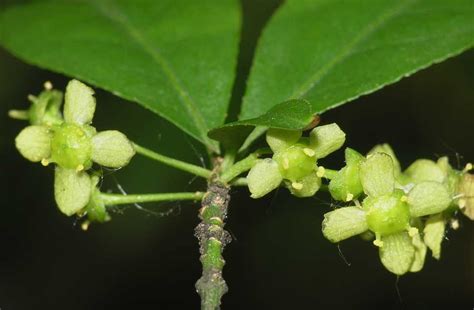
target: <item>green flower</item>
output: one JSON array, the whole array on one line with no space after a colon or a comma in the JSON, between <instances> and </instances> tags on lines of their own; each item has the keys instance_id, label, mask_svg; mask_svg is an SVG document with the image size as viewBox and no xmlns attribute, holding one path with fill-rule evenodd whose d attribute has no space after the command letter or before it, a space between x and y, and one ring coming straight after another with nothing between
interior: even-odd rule
<instances>
[{"instance_id":1,"label":"green flower","mask_svg":"<svg viewBox=\"0 0 474 310\"><path fill-rule=\"evenodd\" d=\"M252 198L259 198L267 194L278 187L283 182L293 195L300 197L308 197L314 195L319 189L321 185L321 178L324 174L324 168L317 166L317 160L324 157L340 148L343 144L345 140L345 133L335 124L327 125L314 128L311 132L309 138L301 138L303 132L278 129L269 129L266 136L267 142L274 153L272 158L263 159L258 161L256 165L250 170L247 179Z\"/></svg>"},{"instance_id":2,"label":"green flower","mask_svg":"<svg viewBox=\"0 0 474 310\"><path fill-rule=\"evenodd\" d=\"M44 165L51 163L56 163L55 176L55 198L59 208L63 213L69 216L79 212L87 206L93 195L96 182L92 181L86 170L90 169L93 162L107 167L118 168L127 165L135 153L134 147L124 134L113 130L98 132L91 125L96 106L93 90L84 84L76 80L71 80L67 86L66 91L63 118L58 118L55 112L51 114L31 113L35 115L29 119L33 125L27 127L20 132L15 141L17 149L24 157L33 162L40 162ZM33 105L30 111L36 111L41 110L36 105L44 106L45 101L38 99ZM46 105L46 111L54 111L50 99ZM54 107L58 108L61 104L54 100ZM51 115L55 115L53 122Z\"/></svg>"},{"instance_id":3,"label":"green flower","mask_svg":"<svg viewBox=\"0 0 474 310\"><path fill-rule=\"evenodd\" d=\"M438 213L446 209L450 204L452 199L443 185L432 181L423 182L416 185L407 193L397 187L394 164L391 155L384 153L375 152L371 154L360 164L359 173L363 191L367 196L363 201L361 206L353 206L340 208L326 214L322 226L322 230L325 237L332 242L338 242L347 238L370 231L374 233L376 237L374 244L378 246L381 261L388 270L396 274L400 275L410 271L414 272L422 269L426 251L426 247L419 233L422 224L412 226L411 223L420 223L417 217Z\"/></svg>"}]
</instances>

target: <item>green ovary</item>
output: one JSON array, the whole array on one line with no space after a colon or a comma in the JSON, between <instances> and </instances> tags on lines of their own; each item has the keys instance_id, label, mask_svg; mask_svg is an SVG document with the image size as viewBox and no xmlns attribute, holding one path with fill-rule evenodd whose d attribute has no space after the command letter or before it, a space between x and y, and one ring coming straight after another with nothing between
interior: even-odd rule
<instances>
[{"instance_id":1,"label":"green ovary","mask_svg":"<svg viewBox=\"0 0 474 310\"><path fill-rule=\"evenodd\" d=\"M92 164L91 158L92 156L92 144L90 135L83 129L77 125L67 124L62 124L55 132L53 137L51 146L52 156L52 161L55 162L60 166L64 168L78 169L80 170L89 168Z\"/></svg>"},{"instance_id":2,"label":"green ovary","mask_svg":"<svg viewBox=\"0 0 474 310\"><path fill-rule=\"evenodd\" d=\"M301 144L297 144L290 147L280 151L275 154L273 158L278 164L279 169L284 179L287 179L293 181L297 181L308 175L316 169L316 159L312 150L305 146Z\"/></svg>"},{"instance_id":3,"label":"green ovary","mask_svg":"<svg viewBox=\"0 0 474 310\"><path fill-rule=\"evenodd\" d=\"M369 197L364 200L363 204L365 209L367 210L367 214L366 218L369 229L374 232L383 235L387 235L403 231L409 227L410 215L409 206L405 201L403 192L396 190L393 194L376 197Z\"/></svg>"}]
</instances>

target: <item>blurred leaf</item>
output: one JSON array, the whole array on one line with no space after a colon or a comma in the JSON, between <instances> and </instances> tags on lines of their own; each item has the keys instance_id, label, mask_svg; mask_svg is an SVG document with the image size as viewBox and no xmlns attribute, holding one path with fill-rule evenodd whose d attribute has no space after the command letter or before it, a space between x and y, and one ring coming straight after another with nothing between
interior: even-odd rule
<instances>
[{"instance_id":1,"label":"blurred leaf","mask_svg":"<svg viewBox=\"0 0 474 310\"><path fill-rule=\"evenodd\" d=\"M75 77L112 92L120 97L137 102L167 119L215 151L217 145L205 135L209 129L221 125L224 121L231 92L238 49L238 38L240 19L237 0L205 0L201 1L179 0L154 1L150 0L128 1L124 0L76 1L45 0L9 8L0 14L0 42L13 54L30 63Z\"/></svg>"},{"instance_id":2,"label":"blurred leaf","mask_svg":"<svg viewBox=\"0 0 474 310\"><path fill-rule=\"evenodd\" d=\"M252 130L257 126L261 126L270 128L274 128L294 130L301 130L308 126L314 119L314 113L311 105L308 101L299 99L295 99L286 101L275 106L259 117L233 122L212 130L208 133L210 137L221 142L229 147L235 147L239 146Z\"/></svg>"},{"instance_id":3,"label":"blurred leaf","mask_svg":"<svg viewBox=\"0 0 474 310\"><path fill-rule=\"evenodd\" d=\"M314 112L319 113L376 90L428 66L460 53L474 44L474 9L472 0L418 0L389 1L371 0L366 1L352 0L311 1L307 0L288 0L277 12L264 31L257 48L256 54L241 112L241 119L256 117L267 111L277 103L293 98L306 98L312 103Z\"/></svg>"}]
</instances>

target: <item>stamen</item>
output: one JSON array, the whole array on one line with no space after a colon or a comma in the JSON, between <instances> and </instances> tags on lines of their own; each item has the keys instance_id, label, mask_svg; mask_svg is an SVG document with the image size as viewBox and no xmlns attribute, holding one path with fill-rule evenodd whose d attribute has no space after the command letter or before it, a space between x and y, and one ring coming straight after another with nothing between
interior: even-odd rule
<instances>
[{"instance_id":1,"label":"stamen","mask_svg":"<svg viewBox=\"0 0 474 310\"><path fill-rule=\"evenodd\" d=\"M76 172L82 172L80 171L84 170L85 167L81 164L76 167Z\"/></svg>"},{"instance_id":2,"label":"stamen","mask_svg":"<svg viewBox=\"0 0 474 310\"><path fill-rule=\"evenodd\" d=\"M399 199L403 202L407 202L408 201L408 197L405 195L404 195Z\"/></svg>"},{"instance_id":3,"label":"stamen","mask_svg":"<svg viewBox=\"0 0 474 310\"><path fill-rule=\"evenodd\" d=\"M419 232L419 230L418 229L414 227L410 227L408 230L408 233L410 237L412 237L416 236Z\"/></svg>"},{"instance_id":4,"label":"stamen","mask_svg":"<svg viewBox=\"0 0 474 310\"><path fill-rule=\"evenodd\" d=\"M301 190L303 188L303 184L301 183L296 182L292 182L291 186L295 189L297 190Z\"/></svg>"},{"instance_id":5,"label":"stamen","mask_svg":"<svg viewBox=\"0 0 474 310\"><path fill-rule=\"evenodd\" d=\"M52 83L50 81L46 81L43 85L46 90L51 90L53 87Z\"/></svg>"},{"instance_id":6,"label":"stamen","mask_svg":"<svg viewBox=\"0 0 474 310\"><path fill-rule=\"evenodd\" d=\"M463 168L463 172L466 172L464 173L468 172L473 169L473 164L471 163L467 163L464 169Z\"/></svg>"},{"instance_id":7,"label":"stamen","mask_svg":"<svg viewBox=\"0 0 474 310\"><path fill-rule=\"evenodd\" d=\"M323 166L319 166L317 170L317 176L321 178L325 175L325 168Z\"/></svg>"},{"instance_id":8,"label":"stamen","mask_svg":"<svg viewBox=\"0 0 474 310\"><path fill-rule=\"evenodd\" d=\"M304 148L303 151L307 156L311 157L315 156L315 151L309 148Z\"/></svg>"},{"instance_id":9,"label":"stamen","mask_svg":"<svg viewBox=\"0 0 474 310\"><path fill-rule=\"evenodd\" d=\"M353 200L354 196L352 193L348 193L345 200L347 201L345 202L348 202Z\"/></svg>"},{"instance_id":10,"label":"stamen","mask_svg":"<svg viewBox=\"0 0 474 310\"><path fill-rule=\"evenodd\" d=\"M459 199L458 201L458 205L460 209L464 209L466 207L467 203L466 199Z\"/></svg>"},{"instance_id":11,"label":"stamen","mask_svg":"<svg viewBox=\"0 0 474 310\"><path fill-rule=\"evenodd\" d=\"M49 161L49 160L45 158L41 160L41 164L44 166L48 166L50 162Z\"/></svg>"},{"instance_id":12,"label":"stamen","mask_svg":"<svg viewBox=\"0 0 474 310\"><path fill-rule=\"evenodd\" d=\"M460 226L459 221L456 219L452 219L450 223L450 225L453 230L457 230Z\"/></svg>"},{"instance_id":13,"label":"stamen","mask_svg":"<svg viewBox=\"0 0 474 310\"><path fill-rule=\"evenodd\" d=\"M90 223L89 221L85 221L81 224L81 228L83 231L87 231L89 227Z\"/></svg>"},{"instance_id":14,"label":"stamen","mask_svg":"<svg viewBox=\"0 0 474 310\"><path fill-rule=\"evenodd\" d=\"M378 247L383 247L383 243L384 245L383 241L382 241L379 239L375 239L373 242L374 245Z\"/></svg>"}]
</instances>

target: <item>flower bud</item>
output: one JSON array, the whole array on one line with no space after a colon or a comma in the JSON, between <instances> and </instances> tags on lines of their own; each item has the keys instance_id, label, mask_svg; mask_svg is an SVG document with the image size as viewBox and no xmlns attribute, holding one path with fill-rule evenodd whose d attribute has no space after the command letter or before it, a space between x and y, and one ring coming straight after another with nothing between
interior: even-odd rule
<instances>
[{"instance_id":1,"label":"flower bud","mask_svg":"<svg viewBox=\"0 0 474 310\"><path fill-rule=\"evenodd\" d=\"M415 248L412 243L412 239L409 237L407 232L403 231L398 233L393 234L382 237L383 246L379 247L379 254L382 264L391 272L397 275L402 275L409 271L412 266L415 256Z\"/></svg>"},{"instance_id":2,"label":"flower bud","mask_svg":"<svg viewBox=\"0 0 474 310\"><path fill-rule=\"evenodd\" d=\"M101 223L109 221L110 217L106 209L106 207L100 195L101 193L97 186L98 182L100 180L98 176L92 176L91 179L91 196L89 201L85 209L86 214L87 212L87 217L90 222L97 222Z\"/></svg>"},{"instance_id":3,"label":"flower bud","mask_svg":"<svg viewBox=\"0 0 474 310\"><path fill-rule=\"evenodd\" d=\"M310 134L310 146L314 149L316 158L324 158L329 154L337 150L344 144L345 140L345 134L340 128L337 124L333 123L327 125L315 127Z\"/></svg>"},{"instance_id":4,"label":"flower bud","mask_svg":"<svg viewBox=\"0 0 474 310\"><path fill-rule=\"evenodd\" d=\"M452 200L445 186L437 182L428 181L417 184L408 194L408 203L410 208L410 212L413 217L418 217L438 213L443 211L448 208Z\"/></svg>"},{"instance_id":5,"label":"flower bud","mask_svg":"<svg viewBox=\"0 0 474 310\"><path fill-rule=\"evenodd\" d=\"M297 143L301 136L303 132L296 130L285 130L281 129L269 128L266 134L266 140L268 144L274 153L289 147L292 145Z\"/></svg>"},{"instance_id":6,"label":"flower bud","mask_svg":"<svg viewBox=\"0 0 474 310\"><path fill-rule=\"evenodd\" d=\"M293 182L296 182L304 177L308 175L316 169L316 158L313 150L301 144L295 144L295 145L280 151L274 154L273 159L277 162L280 172L284 179L287 179Z\"/></svg>"},{"instance_id":7,"label":"flower bud","mask_svg":"<svg viewBox=\"0 0 474 310\"><path fill-rule=\"evenodd\" d=\"M51 148L52 161L64 168L77 169L82 166L80 170L89 168L92 164L92 142L90 133L79 126L65 123L58 127L55 131L52 139Z\"/></svg>"},{"instance_id":8,"label":"flower bud","mask_svg":"<svg viewBox=\"0 0 474 310\"><path fill-rule=\"evenodd\" d=\"M82 210L89 202L91 195L91 180L88 174L84 172L76 172L76 170L63 168L58 166L55 170L55 174L54 189L56 202L60 211L68 216L70 216Z\"/></svg>"},{"instance_id":9,"label":"flower bud","mask_svg":"<svg viewBox=\"0 0 474 310\"><path fill-rule=\"evenodd\" d=\"M443 240L445 233L445 228L446 222L442 214L436 214L429 217L425 224L424 231L423 229L424 237L424 242L431 251L433 257L439 260L441 252L441 244Z\"/></svg>"},{"instance_id":10,"label":"flower bud","mask_svg":"<svg viewBox=\"0 0 474 310\"><path fill-rule=\"evenodd\" d=\"M267 158L268 159L259 160L255 166L250 170L247 176L248 186L252 198L259 198L267 194L278 187L282 181L282 177L277 163L271 159Z\"/></svg>"},{"instance_id":11,"label":"flower bud","mask_svg":"<svg viewBox=\"0 0 474 310\"><path fill-rule=\"evenodd\" d=\"M82 125L91 123L95 112L96 105L96 101L93 95L94 91L89 87L81 82L77 80L71 80L68 84L66 88L64 111L64 118L67 123Z\"/></svg>"},{"instance_id":12,"label":"flower bud","mask_svg":"<svg viewBox=\"0 0 474 310\"><path fill-rule=\"evenodd\" d=\"M399 190L395 190L392 195L388 195L373 197L367 197L363 202L364 209L367 211L367 223L370 230L381 235L387 235L403 231L409 227L410 215L409 207L404 200L404 193Z\"/></svg>"},{"instance_id":13,"label":"flower bud","mask_svg":"<svg viewBox=\"0 0 474 310\"><path fill-rule=\"evenodd\" d=\"M428 181L432 181L442 183L445 179L446 175L440 167L433 161L425 159L419 159L412 163L404 172L406 176L408 176L409 180L414 183L418 183Z\"/></svg>"},{"instance_id":14,"label":"flower bud","mask_svg":"<svg viewBox=\"0 0 474 310\"><path fill-rule=\"evenodd\" d=\"M327 213L324 215L324 219L322 223L322 231L324 236L331 242L335 243L340 241L362 233L368 230L368 226L366 220L366 212L358 207L343 207Z\"/></svg>"},{"instance_id":15,"label":"flower bud","mask_svg":"<svg viewBox=\"0 0 474 310\"><path fill-rule=\"evenodd\" d=\"M39 162L44 159L50 157L51 149L51 133L47 127L41 126L32 125L25 128L19 133L15 140L16 147L21 154L27 159L33 162Z\"/></svg>"},{"instance_id":16,"label":"flower bud","mask_svg":"<svg viewBox=\"0 0 474 310\"><path fill-rule=\"evenodd\" d=\"M92 138L92 160L97 163L106 167L117 168L126 166L135 154L135 150L130 142L125 135L118 131L112 130L100 132Z\"/></svg>"},{"instance_id":17,"label":"flower bud","mask_svg":"<svg viewBox=\"0 0 474 310\"><path fill-rule=\"evenodd\" d=\"M329 184L329 190L331 195L334 199L342 201L346 201L351 200L358 197L363 191L362 185L360 179L360 163L365 159L362 155L354 150L347 147L345 151L346 163L346 167L345 167L338 171L334 178L332 178Z\"/></svg>"},{"instance_id":18,"label":"flower bud","mask_svg":"<svg viewBox=\"0 0 474 310\"><path fill-rule=\"evenodd\" d=\"M287 182L287 187L294 196L299 197L311 197L320 189L321 185L321 178L317 176L317 172L315 170L309 174L296 182Z\"/></svg>"}]
</instances>

